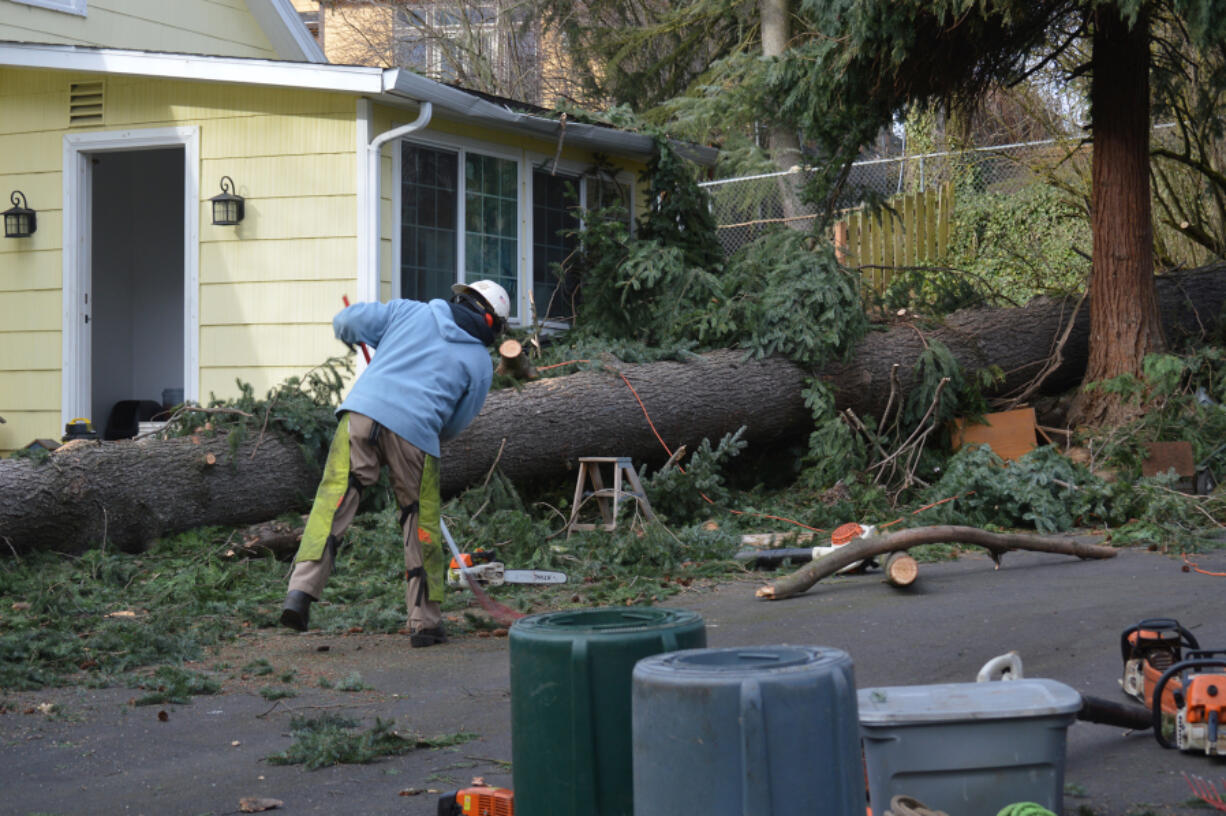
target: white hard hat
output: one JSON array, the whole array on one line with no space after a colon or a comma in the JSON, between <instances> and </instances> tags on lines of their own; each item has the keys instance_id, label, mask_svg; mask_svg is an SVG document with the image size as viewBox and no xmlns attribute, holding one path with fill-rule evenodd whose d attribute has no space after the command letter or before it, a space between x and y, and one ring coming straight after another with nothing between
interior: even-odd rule
<instances>
[{"instance_id":1,"label":"white hard hat","mask_svg":"<svg viewBox=\"0 0 1226 816\"><path fill-rule=\"evenodd\" d=\"M510 314L510 299L505 289L496 282L489 280L479 280L470 284L464 283L457 283L452 286L452 291L457 294L476 294L490 306L497 317L504 321L508 319Z\"/></svg>"}]
</instances>

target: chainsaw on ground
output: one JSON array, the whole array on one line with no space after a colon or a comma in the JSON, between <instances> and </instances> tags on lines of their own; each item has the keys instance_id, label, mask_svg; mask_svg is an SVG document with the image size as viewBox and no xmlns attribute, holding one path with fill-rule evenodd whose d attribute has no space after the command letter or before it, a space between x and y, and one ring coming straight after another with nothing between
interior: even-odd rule
<instances>
[{"instance_id":1,"label":"chainsaw on ground","mask_svg":"<svg viewBox=\"0 0 1226 816\"><path fill-rule=\"evenodd\" d=\"M514 802L512 790L479 785L444 794L439 800L437 812L439 816L514 816Z\"/></svg>"},{"instance_id":2,"label":"chainsaw on ground","mask_svg":"<svg viewBox=\"0 0 1226 816\"><path fill-rule=\"evenodd\" d=\"M467 587L469 576L483 586L496 586L506 584L529 585L542 585L563 584L568 581L565 573L554 571L531 569L507 569L503 563L496 560L496 554L489 550L478 550L468 553L459 553L464 563L463 571L455 557L451 559L447 573L447 583L451 586Z\"/></svg>"},{"instance_id":3,"label":"chainsaw on ground","mask_svg":"<svg viewBox=\"0 0 1226 816\"><path fill-rule=\"evenodd\" d=\"M1199 752L1212 756L1226 756L1226 649L1202 649L1194 636L1174 619L1156 618L1143 620L1121 633L1121 646L1124 668L1121 684L1124 693L1144 704L1152 713L1152 723L1156 740L1165 748ZM1168 737L1164 727L1169 722L1173 727L1173 743Z\"/></svg>"}]
</instances>

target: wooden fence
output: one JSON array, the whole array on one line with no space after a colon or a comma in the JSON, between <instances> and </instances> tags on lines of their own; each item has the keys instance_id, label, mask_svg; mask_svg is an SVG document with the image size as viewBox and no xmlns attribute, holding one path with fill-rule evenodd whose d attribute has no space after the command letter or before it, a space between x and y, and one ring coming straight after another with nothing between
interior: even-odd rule
<instances>
[{"instance_id":1,"label":"wooden fence","mask_svg":"<svg viewBox=\"0 0 1226 816\"><path fill-rule=\"evenodd\" d=\"M895 196L887 202L887 206L871 214L862 210L852 213L833 226L833 239L840 262L848 266L861 268L864 287L881 293L887 288L897 268L940 263L946 258L954 202L952 184L945 183L922 192Z\"/></svg>"}]
</instances>

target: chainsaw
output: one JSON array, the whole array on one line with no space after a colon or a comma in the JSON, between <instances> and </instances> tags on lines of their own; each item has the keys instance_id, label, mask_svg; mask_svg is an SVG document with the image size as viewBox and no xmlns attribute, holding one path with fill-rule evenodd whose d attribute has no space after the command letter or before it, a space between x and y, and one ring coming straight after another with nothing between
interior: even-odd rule
<instances>
[{"instance_id":1,"label":"chainsaw","mask_svg":"<svg viewBox=\"0 0 1226 816\"><path fill-rule=\"evenodd\" d=\"M527 570L513 569L506 569L504 564L496 560L494 552L487 550L477 550L470 553L460 553L464 566L462 570L455 557L451 559L447 573L447 583L451 586L467 587L470 576L483 586L496 586L506 584L539 585L562 584L567 582L567 575L561 572L531 569Z\"/></svg>"},{"instance_id":2,"label":"chainsaw","mask_svg":"<svg viewBox=\"0 0 1226 816\"><path fill-rule=\"evenodd\" d=\"M439 800L437 812L439 816L514 816L514 800L512 791L508 789L479 785L444 794Z\"/></svg>"},{"instance_id":3,"label":"chainsaw","mask_svg":"<svg viewBox=\"0 0 1226 816\"><path fill-rule=\"evenodd\" d=\"M1120 682L1125 693L1144 703L1151 712L1155 738L1162 747L1203 753L1212 756L1226 756L1226 659L1226 649L1201 649L1195 637L1172 618L1145 619L1123 632L1120 639L1125 671ZM1173 743L1164 732L1164 722L1173 722Z\"/></svg>"}]
</instances>

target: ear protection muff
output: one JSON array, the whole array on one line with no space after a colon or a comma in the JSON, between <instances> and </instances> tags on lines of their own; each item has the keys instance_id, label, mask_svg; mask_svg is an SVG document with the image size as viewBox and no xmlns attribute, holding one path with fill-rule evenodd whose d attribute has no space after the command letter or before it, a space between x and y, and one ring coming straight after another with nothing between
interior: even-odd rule
<instances>
[{"instance_id":1,"label":"ear protection muff","mask_svg":"<svg viewBox=\"0 0 1226 816\"><path fill-rule=\"evenodd\" d=\"M484 312L484 318L486 323L488 327L492 329L494 326L494 317L488 312Z\"/></svg>"}]
</instances>

